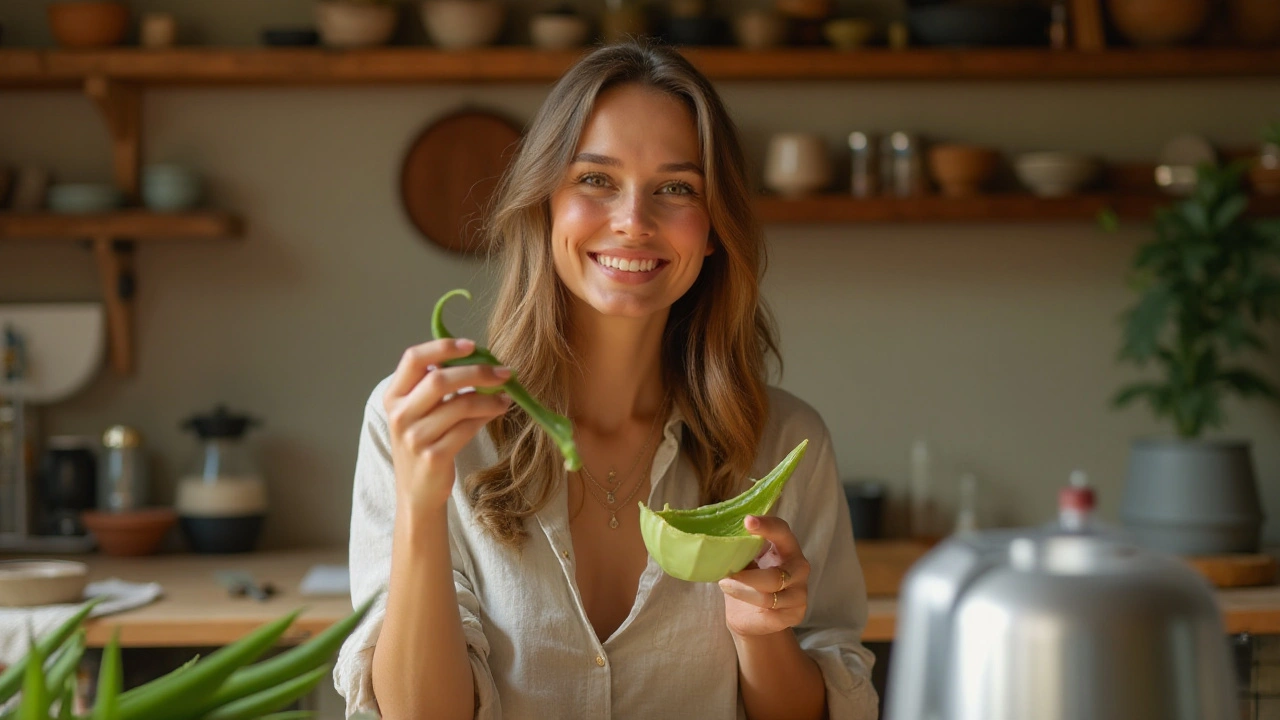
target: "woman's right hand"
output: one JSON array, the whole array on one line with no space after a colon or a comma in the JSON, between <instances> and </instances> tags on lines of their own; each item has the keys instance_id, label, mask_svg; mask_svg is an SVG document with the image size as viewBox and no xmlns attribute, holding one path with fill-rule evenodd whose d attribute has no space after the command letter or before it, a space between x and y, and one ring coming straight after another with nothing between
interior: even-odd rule
<instances>
[{"instance_id":1,"label":"woman's right hand","mask_svg":"<svg viewBox=\"0 0 1280 720\"><path fill-rule=\"evenodd\" d=\"M469 388L500 386L510 377L510 370L486 365L442 367L447 360L468 356L476 346L473 341L465 339L441 339L414 346L405 351L383 397L389 425L398 501L419 513L444 509L455 481L455 456L487 422L505 413L512 401L504 394L485 394L459 391Z\"/></svg>"}]
</instances>

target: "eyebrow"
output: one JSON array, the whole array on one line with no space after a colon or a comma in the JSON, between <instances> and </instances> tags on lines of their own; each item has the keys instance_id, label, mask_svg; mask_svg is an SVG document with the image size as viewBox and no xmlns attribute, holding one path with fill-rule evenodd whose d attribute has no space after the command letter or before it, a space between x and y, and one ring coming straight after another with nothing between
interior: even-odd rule
<instances>
[{"instance_id":1,"label":"eyebrow","mask_svg":"<svg viewBox=\"0 0 1280 720\"><path fill-rule=\"evenodd\" d=\"M580 153L572 159L571 163L587 163L618 167L622 165L621 161L616 158L609 156L592 153ZM662 164L658 169L662 172L692 172L703 176L702 168L696 163L687 161L683 162Z\"/></svg>"}]
</instances>

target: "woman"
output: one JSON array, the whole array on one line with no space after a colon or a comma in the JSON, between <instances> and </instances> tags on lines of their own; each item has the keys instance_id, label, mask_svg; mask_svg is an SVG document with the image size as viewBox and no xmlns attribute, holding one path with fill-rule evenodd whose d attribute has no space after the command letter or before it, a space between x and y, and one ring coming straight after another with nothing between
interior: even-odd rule
<instances>
[{"instance_id":1,"label":"woman","mask_svg":"<svg viewBox=\"0 0 1280 720\"><path fill-rule=\"evenodd\" d=\"M472 340L433 341L410 348L368 401L356 471L351 539L352 595L356 603L387 589L342 649L334 675L349 710L379 710L386 720L414 718L874 718L878 701L868 676L873 657L858 641L865 618L865 593L827 429L810 406L766 384L766 352L777 353L771 323L758 294L764 240L752 217L745 165L734 126L709 82L677 53L656 47L628 43L594 50L561 78L536 116L498 190L489 229L504 258L501 288L489 328L490 348L509 368L440 366L474 348ZM806 437L812 445L770 517L747 518L747 530L770 541L756 563L717 584L684 582L665 575L647 556L638 526L638 503L692 507L736 495ZM584 469L567 473L550 439L504 396L467 392L470 388L501 385L513 370L535 398L572 419Z\"/></svg>"}]
</instances>

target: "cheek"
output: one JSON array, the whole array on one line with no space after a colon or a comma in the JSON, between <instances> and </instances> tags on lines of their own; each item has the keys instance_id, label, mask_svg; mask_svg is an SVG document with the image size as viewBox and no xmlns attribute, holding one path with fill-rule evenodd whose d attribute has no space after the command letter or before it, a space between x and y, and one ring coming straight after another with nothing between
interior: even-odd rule
<instances>
[{"instance_id":1,"label":"cheek","mask_svg":"<svg viewBox=\"0 0 1280 720\"><path fill-rule=\"evenodd\" d=\"M704 255L709 241L710 225L710 220L706 211L700 208L683 208L669 214L665 224L671 236L672 242L679 245L681 254L700 257Z\"/></svg>"},{"instance_id":2,"label":"cheek","mask_svg":"<svg viewBox=\"0 0 1280 720\"><path fill-rule=\"evenodd\" d=\"M599 204L588 198L570 195L555 199L552 204L553 231L558 245L567 239L571 244L576 244L589 238L606 216Z\"/></svg>"}]
</instances>

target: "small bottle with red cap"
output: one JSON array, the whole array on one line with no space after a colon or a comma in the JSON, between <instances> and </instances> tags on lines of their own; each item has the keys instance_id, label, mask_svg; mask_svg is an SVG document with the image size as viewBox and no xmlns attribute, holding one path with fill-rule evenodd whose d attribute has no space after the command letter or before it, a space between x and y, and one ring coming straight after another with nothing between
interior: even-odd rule
<instances>
[{"instance_id":1,"label":"small bottle with red cap","mask_svg":"<svg viewBox=\"0 0 1280 720\"><path fill-rule=\"evenodd\" d=\"M1076 470L1071 473L1068 486L1061 489L1059 493L1059 524L1064 531L1082 533L1097 530L1094 515L1096 507L1096 494L1089 485L1087 475L1081 470Z\"/></svg>"}]
</instances>

